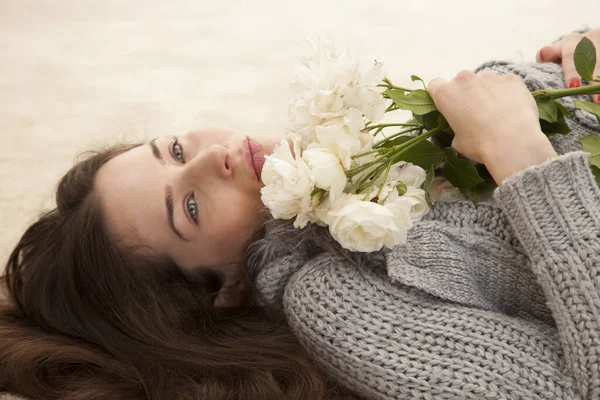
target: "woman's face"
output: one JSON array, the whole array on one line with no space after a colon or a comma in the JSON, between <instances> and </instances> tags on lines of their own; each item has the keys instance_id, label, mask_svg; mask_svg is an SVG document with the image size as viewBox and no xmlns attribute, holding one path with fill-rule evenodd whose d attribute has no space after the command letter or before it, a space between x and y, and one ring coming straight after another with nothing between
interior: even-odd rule
<instances>
[{"instance_id":1,"label":"woman's face","mask_svg":"<svg viewBox=\"0 0 600 400\"><path fill-rule=\"evenodd\" d=\"M158 256L166 256L180 266L184 273L203 268L209 268L222 274L225 280L224 286L216 301L216 306L231 305L240 289L239 274L244 253L254 232L259 228L259 215L263 206L260 195L261 183L249 157L256 148L248 145L254 140L262 145L262 151L269 156L281 138L273 136L249 136L219 129L208 129L191 132L177 138L160 138L126 152L112 159L99 170L96 180L96 185L106 217L109 231L116 236L123 246L142 246L142 250Z\"/></svg>"}]
</instances>

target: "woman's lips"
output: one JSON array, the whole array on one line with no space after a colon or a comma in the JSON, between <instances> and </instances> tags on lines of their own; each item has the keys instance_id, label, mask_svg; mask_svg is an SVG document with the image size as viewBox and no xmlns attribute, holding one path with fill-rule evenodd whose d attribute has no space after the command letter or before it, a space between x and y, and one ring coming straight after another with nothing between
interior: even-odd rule
<instances>
[{"instance_id":1,"label":"woman's lips","mask_svg":"<svg viewBox=\"0 0 600 400\"><path fill-rule=\"evenodd\" d=\"M248 167L250 171L254 171L258 182L262 181L261 180L261 175L262 171L265 161L263 149L261 143L249 137L246 137L246 142L244 148L244 158Z\"/></svg>"}]
</instances>

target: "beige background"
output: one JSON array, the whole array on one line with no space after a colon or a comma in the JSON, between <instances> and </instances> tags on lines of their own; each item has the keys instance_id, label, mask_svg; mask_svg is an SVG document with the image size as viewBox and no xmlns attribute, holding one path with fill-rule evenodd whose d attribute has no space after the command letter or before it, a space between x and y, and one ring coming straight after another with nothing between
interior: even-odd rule
<instances>
[{"instance_id":1,"label":"beige background","mask_svg":"<svg viewBox=\"0 0 600 400\"><path fill-rule=\"evenodd\" d=\"M368 64L375 58L388 64L391 79L407 85L411 74L416 73L428 80L438 75L449 79L462 69L470 69L491 58L532 61L538 48L564 33L584 25L599 26L600 0L515 0L493 1L471 0L339 0L264 0L242 1L175 0L169 1L143 0L0 0L0 262L2 266L22 231L52 202L54 185L79 152L119 140L147 139L158 136L178 134L202 126L219 126L251 132L282 134L286 127L286 102L289 95L288 83L304 38L331 33L342 48L348 46Z\"/></svg>"}]
</instances>

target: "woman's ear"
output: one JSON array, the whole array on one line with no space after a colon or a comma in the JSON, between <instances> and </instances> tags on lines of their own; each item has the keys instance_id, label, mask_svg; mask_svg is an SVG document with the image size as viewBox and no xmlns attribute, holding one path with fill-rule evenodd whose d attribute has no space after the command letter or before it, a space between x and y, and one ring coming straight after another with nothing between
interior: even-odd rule
<instances>
[{"instance_id":1,"label":"woman's ear","mask_svg":"<svg viewBox=\"0 0 600 400\"><path fill-rule=\"evenodd\" d=\"M222 285L216 297L214 304L215 308L227 308L239 306L242 302L247 289L244 277L243 262L241 259L218 268L222 279Z\"/></svg>"},{"instance_id":2,"label":"woman's ear","mask_svg":"<svg viewBox=\"0 0 600 400\"><path fill-rule=\"evenodd\" d=\"M236 279L236 280L224 283L219 291L215 300L214 305L217 308L227 308L239 306L244 298L245 286L241 279Z\"/></svg>"}]
</instances>

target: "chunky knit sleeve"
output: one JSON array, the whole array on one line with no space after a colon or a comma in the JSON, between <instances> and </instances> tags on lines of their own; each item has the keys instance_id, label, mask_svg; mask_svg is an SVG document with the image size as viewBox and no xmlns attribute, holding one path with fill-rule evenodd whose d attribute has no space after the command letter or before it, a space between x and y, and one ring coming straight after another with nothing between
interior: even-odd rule
<instances>
[{"instance_id":1,"label":"chunky knit sleeve","mask_svg":"<svg viewBox=\"0 0 600 400\"><path fill-rule=\"evenodd\" d=\"M385 269L369 263L355 264L340 256L323 254L311 260L292 276L285 289L283 303L288 321L295 334L316 362L339 383L370 400L411 399L437 400L490 398L508 400L518 399L582 400L572 377L567 374L558 335L555 326L537 321L524 319L448 301L413 287L391 282Z\"/></svg>"},{"instance_id":2,"label":"chunky knit sleeve","mask_svg":"<svg viewBox=\"0 0 600 400\"><path fill-rule=\"evenodd\" d=\"M496 191L495 196L532 262L532 267L544 291L556 322L568 373L573 375L583 399L600 399L600 192L589 168L586 153L574 152L548 161L544 164L526 169L506 180Z\"/></svg>"}]
</instances>

